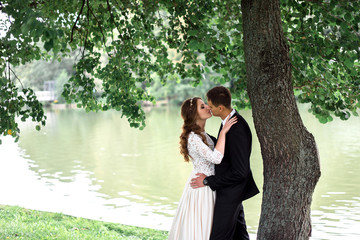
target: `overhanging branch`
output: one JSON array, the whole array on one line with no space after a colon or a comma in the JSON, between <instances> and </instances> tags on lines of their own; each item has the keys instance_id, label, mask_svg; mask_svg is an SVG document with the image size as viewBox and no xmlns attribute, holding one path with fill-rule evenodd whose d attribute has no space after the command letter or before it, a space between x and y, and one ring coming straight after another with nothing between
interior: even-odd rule
<instances>
[{"instance_id":1,"label":"overhanging branch","mask_svg":"<svg viewBox=\"0 0 360 240\"><path fill-rule=\"evenodd\" d=\"M72 28L71 35L70 43L73 41L73 37L74 31L76 27L76 25L81 15L85 4L85 0L83 0L83 1L80 11L74 24Z\"/></svg>"}]
</instances>

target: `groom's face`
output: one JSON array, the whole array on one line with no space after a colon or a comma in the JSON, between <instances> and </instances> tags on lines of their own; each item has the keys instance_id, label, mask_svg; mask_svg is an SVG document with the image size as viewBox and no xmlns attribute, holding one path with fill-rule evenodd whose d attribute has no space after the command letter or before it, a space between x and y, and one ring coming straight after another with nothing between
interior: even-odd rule
<instances>
[{"instance_id":1,"label":"groom's face","mask_svg":"<svg viewBox=\"0 0 360 240\"><path fill-rule=\"evenodd\" d=\"M208 99L208 106L209 106L211 111L214 117L215 116L220 116L220 108L219 106L217 107L214 105L213 104L210 99L209 101Z\"/></svg>"}]
</instances>

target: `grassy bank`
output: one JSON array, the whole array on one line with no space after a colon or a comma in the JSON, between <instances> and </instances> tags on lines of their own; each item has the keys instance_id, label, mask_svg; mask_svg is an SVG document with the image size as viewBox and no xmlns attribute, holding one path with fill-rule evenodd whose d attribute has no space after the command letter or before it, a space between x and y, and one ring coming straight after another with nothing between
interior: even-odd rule
<instances>
[{"instance_id":1,"label":"grassy bank","mask_svg":"<svg viewBox=\"0 0 360 240\"><path fill-rule=\"evenodd\" d=\"M18 207L0 205L0 239L34 239L38 240L43 239L62 239L70 240L77 239L81 240L88 239L132 239L136 240L141 239L158 240L167 239L167 232L156 230L123 225L92 220L74 217L58 213L53 213L30 210Z\"/></svg>"}]
</instances>

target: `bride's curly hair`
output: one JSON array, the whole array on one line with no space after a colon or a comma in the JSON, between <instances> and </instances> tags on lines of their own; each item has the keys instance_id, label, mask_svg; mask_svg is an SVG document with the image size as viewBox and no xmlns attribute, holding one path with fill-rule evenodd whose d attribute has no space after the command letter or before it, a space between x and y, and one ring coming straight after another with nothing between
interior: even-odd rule
<instances>
[{"instance_id":1,"label":"bride's curly hair","mask_svg":"<svg viewBox=\"0 0 360 240\"><path fill-rule=\"evenodd\" d=\"M201 132L201 127L196 124L196 120L198 115L197 110L197 101L202 98L198 97L193 97L195 98L188 99L183 102L181 108L181 115L184 121L184 123L182 127L182 132L180 136L180 152L184 157L185 162L189 162L190 161L189 154L187 146L188 142L188 137L190 133L191 132L195 132L194 133L199 135L204 143L208 145L205 137Z\"/></svg>"}]
</instances>

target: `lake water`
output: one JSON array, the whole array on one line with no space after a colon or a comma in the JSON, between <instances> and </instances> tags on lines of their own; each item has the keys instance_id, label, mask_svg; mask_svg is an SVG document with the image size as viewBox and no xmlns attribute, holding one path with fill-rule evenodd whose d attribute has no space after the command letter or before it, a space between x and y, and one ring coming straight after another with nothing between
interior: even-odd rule
<instances>
[{"instance_id":1,"label":"lake water","mask_svg":"<svg viewBox=\"0 0 360 240\"><path fill-rule=\"evenodd\" d=\"M88 218L159 229L168 231L185 183L192 169L191 164L185 163L179 153L178 145L182 122L178 108L155 108L147 111L147 127L142 131L130 128L126 119L120 119L120 113L113 111L98 113L86 113L79 109L48 111L47 125L38 133L34 128L34 123L21 123L21 137L19 143L15 143L11 137L2 137L3 143L0 147L0 204L15 205L33 209L57 212ZM304 105L300 105L300 111L305 125L315 137L320 151L322 176L315 190L312 207L313 239L360 239L360 118L352 117L347 121L337 119L327 124L320 124L315 117L308 113ZM255 179L260 189L262 188L262 163L259 144L257 140L251 116L251 111L240 111L252 128L254 141L251 164ZM243 203L249 232L254 236L257 230L260 213L261 194ZM213 117L207 121L206 130L216 136L221 119Z\"/></svg>"}]
</instances>

